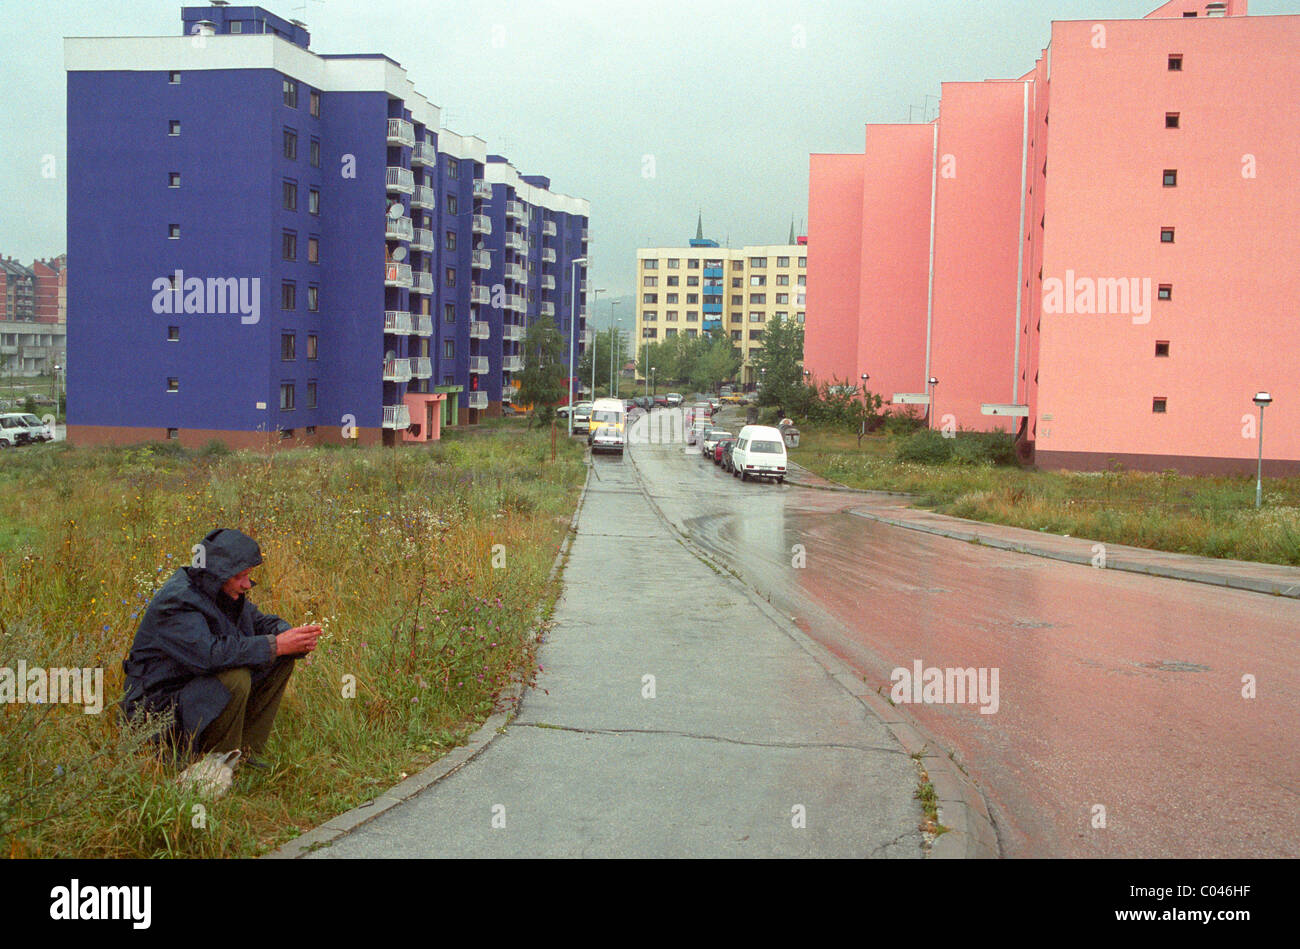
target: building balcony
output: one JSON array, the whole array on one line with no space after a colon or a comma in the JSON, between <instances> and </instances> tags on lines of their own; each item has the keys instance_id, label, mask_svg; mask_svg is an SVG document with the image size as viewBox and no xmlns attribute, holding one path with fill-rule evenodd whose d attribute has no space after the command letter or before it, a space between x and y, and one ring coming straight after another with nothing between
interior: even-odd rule
<instances>
[{"instance_id":1,"label":"building balcony","mask_svg":"<svg viewBox=\"0 0 1300 949\"><path fill-rule=\"evenodd\" d=\"M511 294L506 296L505 308L518 312L526 312L526 301L524 296L520 294Z\"/></svg>"},{"instance_id":2,"label":"building balcony","mask_svg":"<svg viewBox=\"0 0 1300 949\"><path fill-rule=\"evenodd\" d=\"M433 370L431 357L416 357L410 360L414 364L412 367L412 374L414 378L421 379L427 379L432 376Z\"/></svg>"},{"instance_id":3,"label":"building balcony","mask_svg":"<svg viewBox=\"0 0 1300 949\"><path fill-rule=\"evenodd\" d=\"M391 262L385 262L385 286L391 287L408 288L412 287L412 270L410 264Z\"/></svg>"},{"instance_id":4,"label":"building balcony","mask_svg":"<svg viewBox=\"0 0 1300 949\"><path fill-rule=\"evenodd\" d=\"M589 233L587 228L583 228L581 232L581 240L585 242L589 240Z\"/></svg>"},{"instance_id":5,"label":"building balcony","mask_svg":"<svg viewBox=\"0 0 1300 949\"><path fill-rule=\"evenodd\" d=\"M474 374L485 374L489 371L488 364L488 356L469 356L469 371Z\"/></svg>"},{"instance_id":6,"label":"building balcony","mask_svg":"<svg viewBox=\"0 0 1300 949\"><path fill-rule=\"evenodd\" d=\"M387 405L383 407L383 419L382 428L389 429L406 430L410 425L409 406L403 405Z\"/></svg>"},{"instance_id":7,"label":"building balcony","mask_svg":"<svg viewBox=\"0 0 1300 949\"><path fill-rule=\"evenodd\" d=\"M412 314L413 330L417 336L430 337L433 333L433 326L431 314Z\"/></svg>"},{"instance_id":8,"label":"building balcony","mask_svg":"<svg viewBox=\"0 0 1300 949\"><path fill-rule=\"evenodd\" d=\"M431 229L421 228L414 228L412 236L410 239L412 250L431 252L433 248L433 237Z\"/></svg>"},{"instance_id":9,"label":"building balcony","mask_svg":"<svg viewBox=\"0 0 1300 949\"><path fill-rule=\"evenodd\" d=\"M595 331L591 328L586 328L581 331L579 336L580 342L584 345L590 345L594 342L595 336Z\"/></svg>"},{"instance_id":10,"label":"building balcony","mask_svg":"<svg viewBox=\"0 0 1300 949\"><path fill-rule=\"evenodd\" d=\"M544 221L542 232L544 237L552 237L557 236L557 227L554 221Z\"/></svg>"},{"instance_id":11,"label":"building balcony","mask_svg":"<svg viewBox=\"0 0 1300 949\"><path fill-rule=\"evenodd\" d=\"M523 202L515 200L510 200L506 202L506 217L524 221L527 217L527 210Z\"/></svg>"},{"instance_id":12,"label":"building balcony","mask_svg":"<svg viewBox=\"0 0 1300 949\"><path fill-rule=\"evenodd\" d=\"M412 323L411 314L404 311L384 311L384 330L386 334L405 335L412 333Z\"/></svg>"},{"instance_id":13,"label":"building balcony","mask_svg":"<svg viewBox=\"0 0 1300 949\"><path fill-rule=\"evenodd\" d=\"M490 235L492 232L492 226L491 219L486 215L476 214L472 216L472 233L477 234Z\"/></svg>"},{"instance_id":14,"label":"building balcony","mask_svg":"<svg viewBox=\"0 0 1300 949\"><path fill-rule=\"evenodd\" d=\"M514 355L509 355L504 357L503 362L503 371L512 372L519 372L523 370L523 361L522 356Z\"/></svg>"},{"instance_id":15,"label":"building balcony","mask_svg":"<svg viewBox=\"0 0 1300 949\"><path fill-rule=\"evenodd\" d=\"M386 190L391 193L412 194L415 188L413 172L409 169L389 165L386 169Z\"/></svg>"},{"instance_id":16,"label":"building balcony","mask_svg":"<svg viewBox=\"0 0 1300 949\"><path fill-rule=\"evenodd\" d=\"M556 251L551 248L542 248L541 255L542 262L552 264L556 263L557 259Z\"/></svg>"},{"instance_id":17,"label":"building balcony","mask_svg":"<svg viewBox=\"0 0 1300 949\"><path fill-rule=\"evenodd\" d=\"M490 304L491 300L491 294L489 288L483 285L473 285L471 288L470 300L471 304L484 305Z\"/></svg>"},{"instance_id":18,"label":"building balcony","mask_svg":"<svg viewBox=\"0 0 1300 949\"><path fill-rule=\"evenodd\" d=\"M475 179L473 186L473 196L476 198L487 200L492 198L493 190L492 185L484 180L480 179Z\"/></svg>"},{"instance_id":19,"label":"building balcony","mask_svg":"<svg viewBox=\"0 0 1300 949\"><path fill-rule=\"evenodd\" d=\"M556 287L556 281L554 276L548 275L543 275L541 279L541 286L543 290L554 290Z\"/></svg>"},{"instance_id":20,"label":"building balcony","mask_svg":"<svg viewBox=\"0 0 1300 949\"><path fill-rule=\"evenodd\" d=\"M474 320L470 322L469 335L471 339L480 339L485 340L490 338L490 325L484 321Z\"/></svg>"},{"instance_id":21,"label":"building balcony","mask_svg":"<svg viewBox=\"0 0 1300 949\"><path fill-rule=\"evenodd\" d=\"M395 358L384 361L383 380L387 382L393 382L402 383L410 381L412 377L411 360L407 358Z\"/></svg>"},{"instance_id":22,"label":"building balcony","mask_svg":"<svg viewBox=\"0 0 1300 949\"><path fill-rule=\"evenodd\" d=\"M386 239L409 241L413 238L413 221L408 217L403 216L395 219L390 217L386 218Z\"/></svg>"},{"instance_id":23,"label":"building balcony","mask_svg":"<svg viewBox=\"0 0 1300 949\"><path fill-rule=\"evenodd\" d=\"M472 252L471 263L472 268L477 269L489 269L491 266L491 256L490 251L483 249L477 249Z\"/></svg>"},{"instance_id":24,"label":"building balcony","mask_svg":"<svg viewBox=\"0 0 1300 949\"><path fill-rule=\"evenodd\" d=\"M427 166L431 167L436 166L437 157L435 147L425 142L417 142L414 146L411 161L413 165Z\"/></svg>"},{"instance_id":25,"label":"building balcony","mask_svg":"<svg viewBox=\"0 0 1300 949\"><path fill-rule=\"evenodd\" d=\"M514 232L510 232L505 235L504 246L517 252L522 253L526 253L526 243L524 239L520 234Z\"/></svg>"},{"instance_id":26,"label":"building balcony","mask_svg":"<svg viewBox=\"0 0 1300 949\"><path fill-rule=\"evenodd\" d=\"M585 279L579 282L579 292L585 294L588 290L588 283Z\"/></svg>"},{"instance_id":27,"label":"building balcony","mask_svg":"<svg viewBox=\"0 0 1300 949\"><path fill-rule=\"evenodd\" d=\"M543 302L541 305L541 315L545 317L554 318L555 314L555 303Z\"/></svg>"},{"instance_id":28,"label":"building balcony","mask_svg":"<svg viewBox=\"0 0 1300 949\"><path fill-rule=\"evenodd\" d=\"M488 402L487 393L482 391L472 391L467 394L467 408L478 410L483 410L487 408Z\"/></svg>"},{"instance_id":29,"label":"building balcony","mask_svg":"<svg viewBox=\"0 0 1300 949\"><path fill-rule=\"evenodd\" d=\"M410 147L415 145L414 128L412 123L404 119L389 118L387 128L387 139L389 144Z\"/></svg>"},{"instance_id":30,"label":"building balcony","mask_svg":"<svg viewBox=\"0 0 1300 949\"><path fill-rule=\"evenodd\" d=\"M521 264L513 263L507 263L504 269L504 273L505 279L520 282L526 281L527 277L526 272Z\"/></svg>"},{"instance_id":31,"label":"building balcony","mask_svg":"<svg viewBox=\"0 0 1300 949\"><path fill-rule=\"evenodd\" d=\"M431 273L420 271L414 272L414 280L412 290L417 293L426 294L432 294L433 290L433 281Z\"/></svg>"},{"instance_id":32,"label":"building balcony","mask_svg":"<svg viewBox=\"0 0 1300 949\"><path fill-rule=\"evenodd\" d=\"M437 208L437 200L435 191L432 187L421 185L415 187L412 197L412 206L430 210Z\"/></svg>"},{"instance_id":33,"label":"building balcony","mask_svg":"<svg viewBox=\"0 0 1300 949\"><path fill-rule=\"evenodd\" d=\"M503 339L510 341L520 341L524 339L526 331L524 326L516 324L505 324L503 328Z\"/></svg>"}]
</instances>

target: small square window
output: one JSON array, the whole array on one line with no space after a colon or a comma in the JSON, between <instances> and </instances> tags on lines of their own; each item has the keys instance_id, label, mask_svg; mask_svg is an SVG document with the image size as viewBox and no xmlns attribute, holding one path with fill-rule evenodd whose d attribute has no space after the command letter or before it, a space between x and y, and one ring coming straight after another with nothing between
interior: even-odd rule
<instances>
[{"instance_id":1,"label":"small square window","mask_svg":"<svg viewBox=\"0 0 1300 949\"><path fill-rule=\"evenodd\" d=\"M181 81L181 73L178 71L169 71L168 76L168 80L169 84L179 84Z\"/></svg>"},{"instance_id":2,"label":"small square window","mask_svg":"<svg viewBox=\"0 0 1300 949\"><path fill-rule=\"evenodd\" d=\"M314 380L307 382L307 408L313 409L317 407L317 384Z\"/></svg>"},{"instance_id":3,"label":"small square window","mask_svg":"<svg viewBox=\"0 0 1300 949\"><path fill-rule=\"evenodd\" d=\"M172 223L168 227L168 233L169 239L176 240L180 239L180 225Z\"/></svg>"},{"instance_id":4,"label":"small square window","mask_svg":"<svg viewBox=\"0 0 1300 949\"><path fill-rule=\"evenodd\" d=\"M460 167L458 159L448 159L447 168L447 174L450 179L458 179Z\"/></svg>"},{"instance_id":5,"label":"small square window","mask_svg":"<svg viewBox=\"0 0 1300 949\"><path fill-rule=\"evenodd\" d=\"M1168 301L1172 299L1172 285L1166 284L1158 285L1158 299L1162 301Z\"/></svg>"},{"instance_id":6,"label":"small square window","mask_svg":"<svg viewBox=\"0 0 1300 949\"><path fill-rule=\"evenodd\" d=\"M444 306L444 320L448 323L454 323L456 318L456 309L454 304L450 303L446 303Z\"/></svg>"},{"instance_id":7,"label":"small square window","mask_svg":"<svg viewBox=\"0 0 1300 949\"><path fill-rule=\"evenodd\" d=\"M167 382L167 392L179 392L179 381L177 377L168 377Z\"/></svg>"},{"instance_id":8,"label":"small square window","mask_svg":"<svg viewBox=\"0 0 1300 949\"><path fill-rule=\"evenodd\" d=\"M444 358L449 359L454 359L455 357L454 340L444 340Z\"/></svg>"},{"instance_id":9,"label":"small square window","mask_svg":"<svg viewBox=\"0 0 1300 949\"><path fill-rule=\"evenodd\" d=\"M1169 341L1157 341L1155 344L1155 357L1169 357L1170 353L1170 345Z\"/></svg>"},{"instance_id":10,"label":"small square window","mask_svg":"<svg viewBox=\"0 0 1300 949\"><path fill-rule=\"evenodd\" d=\"M169 136L179 136L181 133L181 122L178 120L169 120Z\"/></svg>"},{"instance_id":11,"label":"small square window","mask_svg":"<svg viewBox=\"0 0 1300 949\"><path fill-rule=\"evenodd\" d=\"M309 108L311 116L316 117L320 117L321 113L321 96L319 92L312 90L309 95Z\"/></svg>"},{"instance_id":12,"label":"small square window","mask_svg":"<svg viewBox=\"0 0 1300 949\"><path fill-rule=\"evenodd\" d=\"M311 215L320 215L320 192L316 189L309 189L309 203L308 210Z\"/></svg>"},{"instance_id":13,"label":"small square window","mask_svg":"<svg viewBox=\"0 0 1300 949\"><path fill-rule=\"evenodd\" d=\"M312 436L316 434L316 426L305 426L305 434L308 436Z\"/></svg>"},{"instance_id":14,"label":"small square window","mask_svg":"<svg viewBox=\"0 0 1300 949\"><path fill-rule=\"evenodd\" d=\"M167 438L170 440L178 440L179 436L179 428L167 428Z\"/></svg>"},{"instance_id":15,"label":"small square window","mask_svg":"<svg viewBox=\"0 0 1300 949\"><path fill-rule=\"evenodd\" d=\"M455 251L457 247L457 236L456 232L452 230L445 231L445 239L444 246L447 251Z\"/></svg>"},{"instance_id":16,"label":"small square window","mask_svg":"<svg viewBox=\"0 0 1300 949\"><path fill-rule=\"evenodd\" d=\"M286 261L297 261L297 252L296 233L291 231L286 231L282 233L282 259Z\"/></svg>"},{"instance_id":17,"label":"small square window","mask_svg":"<svg viewBox=\"0 0 1300 949\"><path fill-rule=\"evenodd\" d=\"M445 201L446 214L454 215L458 213L458 205L456 195L448 194Z\"/></svg>"},{"instance_id":18,"label":"small square window","mask_svg":"<svg viewBox=\"0 0 1300 949\"><path fill-rule=\"evenodd\" d=\"M296 211L297 207L297 186L295 182L289 181L284 181L282 190L283 196L283 207L285 210Z\"/></svg>"},{"instance_id":19,"label":"small square window","mask_svg":"<svg viewBox=\"0 0 1300 949\"><path fill-rule=\"evenodd\" d=\"M1160 234L1160 239L1162 243L1174 243L1175 239L1175 228L1162 228Z\"/></svg>"},{"instance_id":20,"label":"small square window","mask_svg":"<svg viewBox=\"0 0 1300 949\"><path fill-rule=\"evenodd\" d=\"M168 187L174 189L180 188L181 184L181 176L179 172L170 172L168 178Z\"/></svg>"},{"instance_id":21,"label":"small square window","mask_svg":"<svg viewBox=\"0 0 1300 949\"><path fill-rule=\"evenodd\" d=\"M1183 56L1180 54L1177 54L1168 56L1168 71L1181 71L1183 63Z\"/></svg>"},{"instance_id":22,"label":"small square window","mask_svg":"<svg viewBox=\"0 0 1300 949\"><path fill-rule=\"evenodd\" d=\"M311 312L319 312L319 288L315 286L309 286L307 289L307 309Z\"/></svg>"},{"instance_id":23,"label":"small square window","mask_svg":"<svg viewBox=\"0 0 1300 949\"><path fill-rule=\"evenodd\" d=\"M179 341L180 337L180 327L174 325L172 326L168 326L168 330L167 341Z\"/></svg>"},{"instance_id":24,"label":"small square window","mask_svg":"<svg viewBox=\"0 0 1300 949\"><path fill-rule=\"evenodd\" d=\"M286 78L282 81L283 101L285 105L296 109L298 105L298 86L297 82Z\"/></svg>"},{"instance_id":25,"label":"small square window","mask_svg":"<svg viewBox=\"0 0 1300 949\"><path fill-rule=\"evenodd\" d=\"M296 310L296 284L287 281L282 283L282 295L281 310Z\"/></svg>"},{"instance_id":26,"label":"small square window","mask_svg":"<svg viewBox=\"0 0 1300 949\"><path fill-rule=\"evenodd\" d=\"M280 407L282 411L293 410L295 407L295 386L291 383L282 383L280 387Z\"/></svg>"},{"instance_id":27,"label":"small square window","mask_svg":"<svg viewBox=\"0 0 1300 949\"><path fill-rule=\"evenodd\" d=\"M1167 399L1164 397L1157 397L1153 399L1153 405L1152 412L1158 414L1163 414L1167 413Z\"/></svg>"},{"instance_id":28,"label":"small square window","mask_svg":"<svg viewBox=\"0 0 1300 949\"><path fill-rule=\"evenodd\" d=\"M452 267L445 268L445 284L449 287L454 287L456 284L456 269Z\"/></svg>"},{"instance_id":29,"label":"small square window","mask_svg":"<svg viewBox=\"0 0 1300 949\"><path fill-rule=\"evenodd\" d=\"M308 250L307 259L309 263L315 264L319 263L319 238L314 236L308 238Z\"/></svg>"},{"instance_id":30,"label":"small square window","mask_svg":"<svg viewBox=\"0 0 1300 949\"><path fill-rule=\"evenodd\" d=\"M286 159L292 160L296 160L297 154L297 135L295 131L290 129L284 129L283 134L283 154Z\"/></svg>"},{"instance_id":31,"label":"small square window","mask_svg":"<svg viewBox=\"0 0 1300 949\"><path fill-rule=\"evenodd\" d=\"M1177 170L1173 169L1165 169L1163 172L1163 187L1177 187Z\"/></svg>"},{"instance_id":32,"label":"small square window","mask_svg":"<svg viewBox=\"0 0 1300 949\"><path fill-rule=\"evenodd\" d=\"M282 361L293 361L296 357L296 336L292 333L282 333L281 357Z\"/></svg>"},{"instance_id":33,"label":"small square window","mask_svg":"<svg viewBox=\"0 0 1300 949\"><path fill-rule=\"evenodd\" d=\"M1180 113L1166 113L1165 120L1167 129L1175 129L1180 128Z\"/></svg>"},{"instance_id":34,"label":"small square window","mask_svg":"<svg viewBox=\"0 0 1300 949\"><path fill-rule=\"evenodd\" d=\"M233 21L229 23L229 32L233 34L242 34L242 22L238 21Z\"/></svg>"},{"instance_id":35,"label":"small square window","mask_svg":"<svg viewBox=\"0 0 1300 949\"><path fill-rule=\"evenodd\" d=\"M316 360L318 357L318 338L317 334L307 334L307 360Z\"/></svg>"},{"instance_id":36,"label":"small square window","mask_svg":"<svg viewBox=\"0 0 1300 949\"><path fill-rule=\"evenodd\" d=\"M311 166L319 168L321 165L321 149L319 139L314 138L310 140L309 149L309 159Z\"/></svg>"}]
</instances>

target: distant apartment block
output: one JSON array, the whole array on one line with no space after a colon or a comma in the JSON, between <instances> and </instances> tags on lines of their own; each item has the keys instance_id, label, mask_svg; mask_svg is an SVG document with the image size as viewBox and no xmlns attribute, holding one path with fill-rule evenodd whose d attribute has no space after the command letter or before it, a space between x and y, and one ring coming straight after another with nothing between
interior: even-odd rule
<instances>
[{"instance_id":1,"label":"distant apartment block","mask_svg":"<svg viewBox=\"0 0 1300 949\"><path fill-rule=\"evenodd\" d=\"M5 308L0 316L0 376L32 376L50 373L56 365L62 367L66 351L66 254L49 260L36 260L28 267L9 257L0 259L0 288Z\"/></svg>"},{"instance_id":2,"label":"distant apartment block","mask_svg":"<svg viewBox=\"0 0 1300 949\"><path fill-rule=\"evenodd\" d=\"M688 246L637 249L637 304L635 336L638 354L642 343L661 341L680 335L695 337L713 330L725 332L744 361L737 381L747 385L758 381L752 358L762 349L764 330L774 322L789 320L805 323L807 248L801 243L724 248L699 234ZM635 369L639 376L643 371L639 358Z\"/></svg>"},{"instance_id":3,"label":"distant apartment block","mask_svg":"<svg viewBox=\"0 0 1300 949\"><path fill-rule=\"evenodd\" d=\"M1270 390L1264 446L1266 472L1300 471L1300 350L1292 317L1300 279L1293 257L1300 235L1296 185L1300 136L1278 105L1296 100L1300 16L1248 17L1246 0L1174 0L1142 19L1053 22L1048 46L1033 69L1017 79L943 83L938 119L925 125L867 125L863 153L811 157L806 365L817 377L870 375L869 387L895 404L928 409L935 427L1017 431L1023 454L1044 466L1093 469L1112 466L1209 472L1253 471L1257 452L1255 392Z\"/></svg>"},{"instance_id":4,"label":"distant apartment block","mask_svg":"<svg viewBox=\"0 0 1300 949\"><path fill-rule=\"evenodd\" d=\"M437 439L444 426L471 423L500 412L524 363L519 341L530 322L547 314L581 350L584 337L586 267L571 265L587 253L589 203L551 190L549 178L519 174L480 139L441 128L441 110L417 92L402 66L382 54L334 55L313 53L306 27L257 7L183 7L181 36L66 39L68 77L68 229L73 270L69 282L69 440L87 444L170 438L195 446L217 437L231 445L260 444L268 432L321 444L351 437L368 444Z\"/></svg>"}]
</instances>

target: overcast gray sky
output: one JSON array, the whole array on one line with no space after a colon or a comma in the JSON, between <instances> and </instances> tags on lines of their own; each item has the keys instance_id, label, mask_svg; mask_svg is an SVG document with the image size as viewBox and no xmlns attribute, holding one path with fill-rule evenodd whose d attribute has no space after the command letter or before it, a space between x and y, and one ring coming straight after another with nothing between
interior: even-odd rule
<instances>
[{"instance_id":1,"label":"overcast gray sky","mask_svg":"<svg viewBox=\"0 0 1300 949\"><path fill-rule=\"evenodd\" d=\"M275 0L261 5L281 16L306 21L316 53L383 52L402 64L418 90L442 108L447 127L486 138L489 152L505 154L523 174L548 174L554 189L591 200L592 283L610 291L601 301L633 293L636 247L679 243L693 236L697 211L702 209L707 236L735 245L781 242L806 219L809 153L861 151L865 123L920 120L926 103L932 116L940 82L1014 77L1028 70L1047 41L1052 19L1138 18L1160 4L1155 0L544 0ZM42 155L54 154L61 170L66 149L63 36L176 35L182 4L173 0L61 0L0 0L5 29L0 42L0 188L0 253L28 260L65 250L65 185L40 175ZM1251 0L1252 15L1300 14L1300 0Z\"/></svg>"}]
</instances>

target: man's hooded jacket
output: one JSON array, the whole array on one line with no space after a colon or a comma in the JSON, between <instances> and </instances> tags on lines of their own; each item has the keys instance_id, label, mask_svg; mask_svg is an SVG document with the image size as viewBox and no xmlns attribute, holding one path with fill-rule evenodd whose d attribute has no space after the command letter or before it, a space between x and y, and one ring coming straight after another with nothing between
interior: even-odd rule
<instances>
[{"instance_id":1,"label":"man's hooded jacket","mask_svg":"<svg viewBox=\"0 0 1300 949\"><path fill-rule=\"evenodd\" d=\"M201 541L203 566L178 568L151 600L124 665L125 695L120 707L130 719L144 711L156 713L173 708L177 728L194 740L223 710L232 696L214 674L235 667L267 667L276 661L275 635L290 628L290 624L276 616L261 613L244 595L234 600L220 590L226 580L262 562L259 545L251 538L235 529L216 529Z\"/></svg>"}]
</instances>

